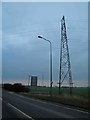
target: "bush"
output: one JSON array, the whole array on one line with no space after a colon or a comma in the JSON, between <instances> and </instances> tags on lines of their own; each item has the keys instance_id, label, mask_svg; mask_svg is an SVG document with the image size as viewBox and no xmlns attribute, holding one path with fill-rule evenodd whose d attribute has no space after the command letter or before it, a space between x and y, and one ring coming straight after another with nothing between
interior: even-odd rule
<instances>
[{"instance_id":1,"label":"bush","mask_svg":"<svg viewBox=\"0 0 90 120\"><path fill-rule=\"evenodd\" d=\"M19 83L15 83L13 86L13 91L16 92L24 92L24 89L25 87L21 85L23 84Z\"/></svg>"},{"instance_id":2,"label":"bush","mask_svg":"<svg viewBox=\"0 0 90 120\"><path fill-rule=\"evenodd\" d=\"M3 85L3 87L6 91L7 90L14 92L29 92L29 88L27 88L20 83L16 83L12 85L12 84L7 83Z\"/></svg>"},{"instance_id":3,"label":"bush","mask_svg":"<svg viewBox=\"0 0 90 120\"><path fill-rule=\"evenodd\" d=\"M8 84L4 84L3 87L5 90L9 90L12 91L13 87L12 89L12 84L6 83Z\"/></svg>"}]
</instances>

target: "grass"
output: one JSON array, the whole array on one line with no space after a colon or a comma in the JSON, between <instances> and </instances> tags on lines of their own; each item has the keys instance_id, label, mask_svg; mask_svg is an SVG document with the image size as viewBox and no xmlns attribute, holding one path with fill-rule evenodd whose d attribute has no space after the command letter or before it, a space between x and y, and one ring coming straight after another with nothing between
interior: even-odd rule
<instances>
[{"instance_id":1,"label":"grass","mask_svg":"<svg viewBox=\"0 0 90 120\"><path fill-rule=\"evenodd\" d=\"M89 88L85 87L76 87L78 88L73 88L72 93L73 95L83 97L88 99L89 97L90 86ZM33 93L49 93L50 89L49 87L36 87L34 88L30 88L30 92ZM61 93L64 94L69 94L69 88L61 88ZM52 91L53 94L58 94L58 90L59 92L58 88L53 88Z\"/></svg>"},{"instance_id":2,"label":"grass","mask_svg":"<svg viewBox=\"0 0 90 120\"><path fill-rule=\"evenodd\" d=\"M53 88L53 92L52 90L53 93L51 97L49 94L48 95L50 88L44 87L37 87L35 88L31 88L29 93L20 93L23 95L34 98L44 100L53 102L63 104L72 106L80 108L89 109L88 105L89 101L90 101L88 97L88 93L90 90L90 88L73 88L73 94L71 97L69 94L69 88L63 88L61 89L62 91L61 90L62 94L60 95L58 95L58 88ZM44 94L41 94L42 93Z\"/></svg>"}]
</instances>

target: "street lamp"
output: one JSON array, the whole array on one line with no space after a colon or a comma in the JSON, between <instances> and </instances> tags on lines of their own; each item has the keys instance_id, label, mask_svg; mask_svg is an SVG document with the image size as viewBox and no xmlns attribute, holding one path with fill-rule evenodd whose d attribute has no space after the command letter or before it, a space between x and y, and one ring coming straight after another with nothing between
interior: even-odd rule
<instances>
[{"instance_id":1,"label":"street lamp","mask_svg":"<svg viewBox=\"0 0 90 120\"><path fill-rule=\"evenodd\" d=\"M40 36L37 37L40 38L48 42L49 42L50 46L50 93L52 96L52 83L53 85L52 78L52 45L51 41L48 40Z\"/></svg>"},{"instance_id":2,"label":"street lamp","mask_svg":"<svg viewBox=\"0 0 90 120\"><path fill-rule=\"evenodd\" d=\"M29 75L28 86L29 88L30 79L31 75Z\"/></svg>"}]
</instances>

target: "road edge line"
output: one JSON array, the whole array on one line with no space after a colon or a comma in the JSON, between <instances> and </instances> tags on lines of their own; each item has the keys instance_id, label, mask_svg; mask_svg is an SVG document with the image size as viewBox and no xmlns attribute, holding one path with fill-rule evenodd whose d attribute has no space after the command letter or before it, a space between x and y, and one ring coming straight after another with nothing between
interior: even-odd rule
<instances>
[{"instance_id":1,"label":"road edge line","mask_svg":"<svg viewBox=\"0 0 90 120\"><path fill-rule=\"evenodd\" d=\"M1 102L2 101L2 97L0 97Z\"/></svg>"},{"instance_id":2,"label":"road edge line","mask_svg":"<svg viewBox=\"0 0 90 120\"><path fill-rule=\"evenodd\" d=\"M33 120L34 120L34 119L25 113L23 112L22 111L11 104L9 103L7 103L8 105L16 110L28 118L29 118Z\"/></svg>"}]
</instances>

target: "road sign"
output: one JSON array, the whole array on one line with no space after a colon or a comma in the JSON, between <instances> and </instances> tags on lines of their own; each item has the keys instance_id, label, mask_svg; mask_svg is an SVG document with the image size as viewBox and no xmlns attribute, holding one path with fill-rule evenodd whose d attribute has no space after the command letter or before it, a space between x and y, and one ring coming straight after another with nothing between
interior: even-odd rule
<instances>
[{"instance_id":1,"label":"road sign","mask_svg":"<svg viewBox=\"0 0 90 120\"><path fill-rule=\"evenodd\" d=\"M37 86L37 76L31 76L31 86Z\"/></svg>"}]
</instances>

